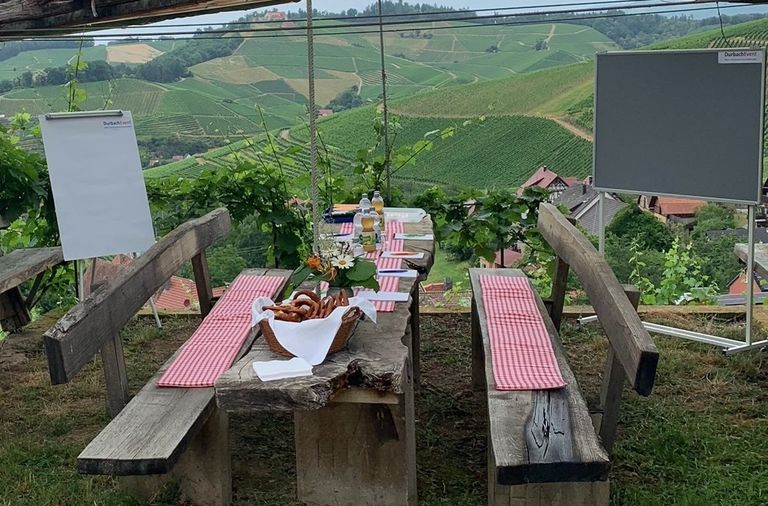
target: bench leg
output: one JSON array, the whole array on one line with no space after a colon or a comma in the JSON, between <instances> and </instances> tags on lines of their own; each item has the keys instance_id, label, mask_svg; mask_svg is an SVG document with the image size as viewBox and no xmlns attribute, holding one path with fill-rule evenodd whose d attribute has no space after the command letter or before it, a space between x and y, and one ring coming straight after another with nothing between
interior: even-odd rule
<instances>
[{"instance_id":1,"label":"bench leg","mask_svg":"<svg viewBox=\"0 0 768 506\"><path fill-rule=\"evenodd\" d=\"M297 463L297 500L309 505L360 506L366 505L389 506L416 505L415 427L412 384L407 394L400 396L399 404L334 403L320 410L295 412L296 455Z\"/></svg>"},{"instance_id":2,"label":"bench leg","mask_svg":"<svg viewBox=\"0 0 768 506\"><path fill-rule=\"evenodd\" d=\"M18 288L14 288L3 293L0 293L0 327L9 334L20 330L31 321L31 319L21 294Z\"/></svg>"},{"instance_id":3,"label":"bench leg","mask_svg":"<svg viewBox=\"0 0 768 506\"><path fill-rule=\"evenodd\" d=\"M228 417L225 411L216 408L190 446L182 455L169 476L129 476L120 478L121 486L134 496L146 501L153 497L170 482L179 482L182 503L198 506L229 506L232 500L232 485Z\"/></svg>"}]
</instances>

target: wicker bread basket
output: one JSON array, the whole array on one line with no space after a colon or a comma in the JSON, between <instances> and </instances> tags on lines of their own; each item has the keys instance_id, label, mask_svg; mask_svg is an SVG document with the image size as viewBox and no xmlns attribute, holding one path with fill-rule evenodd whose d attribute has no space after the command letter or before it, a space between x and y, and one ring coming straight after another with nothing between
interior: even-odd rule
<instances>
[{"instance_id":1,"label":"wicker bread basket","mask_svg":"<svg viewBox=\"0 0 768 506\"><path fill-rule=\"evenodd\" d=\"M342 323L337 332L331 344L328 354L336 353L345 349L362 315L362 310L357 307L351 307L342 318ZM285 349L278 341L267 319L259 321L261 332L270 350L274 353L282 356L293 357L294 355Z\"/></svg>"}]
</instances>

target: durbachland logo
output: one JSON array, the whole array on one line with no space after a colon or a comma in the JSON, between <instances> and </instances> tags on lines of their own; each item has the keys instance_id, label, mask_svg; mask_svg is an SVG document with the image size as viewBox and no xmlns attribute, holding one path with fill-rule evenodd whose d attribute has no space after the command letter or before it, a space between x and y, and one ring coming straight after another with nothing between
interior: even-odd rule
<instances>
[{"instance_id":1,"label":"durbachland logo","mask_svg":"<svg viewBox=\"0 0 768 506\"><path fill-rule=\"evenodd\" d=\"M123 128L132 127L132 120L103 120L103 128Z\"/></svg>"},{"instance_id":2,"label":"durbachland logo","mask_svg":"<svg viewBox=\"0 0 768 506\"><path fill-rule=\"evenodd\" d=\"M754 58L759 55L759 51L752 51L743 50L739 51L724 51L723 54L725 58Z\"/></svg>"},{"instance_id":3,"label":"durbachland logo","mask_svg":"<svg viewBox=\"0 0 768 506\"><path fill-rule=\"evenodd\" d=\"M725 50L718 52L718 61L720 64L727 63L762 63L763 54L762 51L754 50Z\"/></svg>"}]
</instances>

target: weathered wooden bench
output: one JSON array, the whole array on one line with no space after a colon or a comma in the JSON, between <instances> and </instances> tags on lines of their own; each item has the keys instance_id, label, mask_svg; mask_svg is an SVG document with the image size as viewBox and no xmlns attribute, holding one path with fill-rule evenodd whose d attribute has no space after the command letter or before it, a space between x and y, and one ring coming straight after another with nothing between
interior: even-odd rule
<instances>
[{"instance_id":1,"label":"weathered wooden bench","mask_svg":"<svg viewBox=\"0 0 768 506\"><path fill-rule=\"evenodd\" d=\"M473 382L476 389L486 389L489 416L488 483L490 505L587 505L608 504L610 493L608 478L611 451L618 420L619 406L626 376L638 394L649 395L654 384L658 353L653 342L636 313L640 294L633 287L622 287L605 261L586 238L553 206L544 203L539 210L539 230L558 256L549 308L537 297L537 304L549 333L558 364L567 386L559 390L519 391L499 391L495 389L487 327L479 280L479 275L524 276L521 271L501 269L497 270L470 269L470 277L473 291L472 308ZM601 407L591 416L568 363L558 335L564 301L567 277L570 267L579 276L609 340L609 353L601 391Z\"/></svg>"},{"instance_id":2,"label":"weathered wooden bench","mask_svg":"<svg viewBox=\"0 0 768 506\"><path fill-rule=\"evenodd\" d=\"M19 330L30 321L29 309L35 304L35 299L43 282L45 272L54 268L64 261L61 247L51 247L49 248L35 248L15 250L4 256L0 252L0 327L7 332L14 332ZM35 279L29 293L24 300L18 287L23 283L34 277Z\"/></svg>"},{"instance_id":3,"label":"weathered wooden bench","mask_svg":"<svg viewBox=\"0 0 768 506\"><path fill-rule=\"evenodd\" d=\"M156 382L178 353L163 365L156 375L130 400L125 364L119 332L155 292L187 261L192 260L202 316L211 310L212 293L204 250L227 234L230 228L229 213L224 209L218 209L201 218L187 222L171 232L136 260L114 281L98 289L64 316L45 336L51 378L54 384L69 382L100 350L107 383L108 408L114 418L78 456L78 471L84 474L101 474L127 477L123 482L140 495L157 493L159 481L171 478L180 480L182 494L201 504L228 504L231 493L227 416L216 408L213 388L157 388ZM276 275L275 271L260 269L251 273ZM288 281L290 272L276 271ZM256 336L252 335L243 348L241 355Z\"/></svg>"}]
</instances>

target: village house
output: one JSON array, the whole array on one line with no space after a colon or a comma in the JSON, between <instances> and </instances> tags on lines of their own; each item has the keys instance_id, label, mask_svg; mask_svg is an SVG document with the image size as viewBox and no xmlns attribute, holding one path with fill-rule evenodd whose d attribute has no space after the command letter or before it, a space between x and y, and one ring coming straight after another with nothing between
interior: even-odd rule
<instances>
[{"instance_id":1,"label":"village house","mask_svg":"<svg viewBox=\"0 0 768 506\"><path fill-rule=\"evenodd\" d=\"M518 188L517 194L522 195L523 191L527 188L535 186L551 191L550 201L556 199L564 190L577 181L577 178L562 178L556 173L552 171L546 166L542 166L526 181Z\"/></svg>"},{"instance_id":2,"label":"village house","mask_svg":"<svg viewBox=\"0 0 768 506\"><path fill-rule=\"evenodd\" d=\"M699 207L703 206L705 202L701 200L662 196L649 196L643 195L638 198L637 204L640 208L651 213L662 222L666 222L679 223L687 226L691 224L695 221L695 214Z\"/></svg>"},{"instance_id":3,"label":"village house","mask_svg":"<svg viewBox=\"0 0 768 506\"><path fill-rule=\"evenodd\" d=\"M581 226L592 235L599 235L600 231L599 210L599 192L586 182L579 182L571 185L552 201L557 206L567 208L571 216ZM603 224L607 227L618 212L628 205L621 201L615 193L605 193L603 208Z\"/></svg>"}]
</instances>

